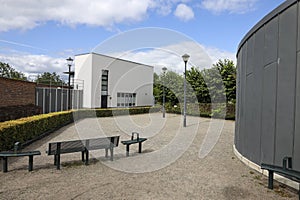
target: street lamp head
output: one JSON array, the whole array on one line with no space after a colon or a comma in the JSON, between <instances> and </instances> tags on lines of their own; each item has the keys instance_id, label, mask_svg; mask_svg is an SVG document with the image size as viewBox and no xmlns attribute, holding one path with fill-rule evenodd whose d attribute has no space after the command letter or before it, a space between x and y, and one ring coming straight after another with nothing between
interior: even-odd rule
<instances>
[{"instance_id":1,"label":"street lamp head","mask_svg":"<svg viewBox=\"0 0 300 200\"><path fill-rule=\"evenodd\" d=\"M184 62L187 62L189 60L190 56L188 54L184 54L182 57Z\"/></svg>"},{"instance_id":2,"label":"street lamp head","mask_svg":"<svg viewBox=\"0 0 300 200\"><path fill-rule=\"evenodd\" d=\"M162 70L164 73L168 70L167 69L166 67L163 67Z\"/></svg>"},{"instance_id":3,"label":"street lamp head","mask_svg":"<svg viewBox=\"0 0 300 200\"><path fill-rule=\"evenodd\" d=\"M73 62L73 59L70 57L66 59L67 61L68 66L71 66Z\"/></svg>"}]
</instances>

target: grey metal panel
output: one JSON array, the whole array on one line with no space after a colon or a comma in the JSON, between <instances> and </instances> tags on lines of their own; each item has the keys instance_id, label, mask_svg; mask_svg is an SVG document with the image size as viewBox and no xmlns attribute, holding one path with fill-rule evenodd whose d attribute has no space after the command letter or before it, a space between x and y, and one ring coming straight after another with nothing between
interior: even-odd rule
<instances>
[{"instance_id":1,"label":"grey metal panel","mask_svg":"<svg viewBox=\"0 0 300 200\"><path fill-rule=\"evenodd\" d=\"M283 12L285 12L285 10L294 4L296 4L300 0L286 0L279 6L271 12L255 25L245 36L240 43L238 49L238 53L240 49L249 38L258 30L266 24L268 24L270 20L271 20L278 15Z\"/></svg>"},{"instance_id":2,"label":"grey metal panel","mask_svg":"<svg viewBox=\"0 0 300 200\"><path fill-rule=\"evenodd\" d=\"M252 73L253 73L253 68L255 64L254 63L254 50L255 38L254 36L250 38L249 39L247 42L247 64L244 66L246 70L246 75L248 75Z\"/></svg>"},{"instance_id":3,"label":"grey metal panel","mask_svg":"<svg viewBox=\"0 0 300 200\"><path fill-rule=\"evenodd\" d=\"M56 102L57 104L56 99L56 89L50 89L51 93L50 108L50 112L56 112Z\"/></svg>"},{"instance_id":4,"label":"grey metal panel","mask_svg":"<svg viewBox=\"0 0 300 200\"><path fill-rule=\"evenodd\" d=\"M266 29L262 28L256 32L254 36L255 36L254 45L253 70L253 75L254 79L252 84L251 85L253 89L252 99L253 103L251 110L252 114L252 121L253 119L252 126L250 128L252 132L251 136L252 150L252 160L256 163L260 163L261 157L260 152L261 154L260 146L261 148L261 119L262 97L262 93L263 95L262 87L263 83L262 82L263 78L264 60L264 48L261 47L264 43L265 34L265 30Z\"/></svg>"},{"instance_id":5,"label":"grey metal panel","mask_svg":"<svg viewBox=\"0 0 300 200\"><path fill-rule=\"evenodd\" d=\"M242 66L242 60L243 54L242 56L242 51L241 51L238 56L237 59L237 69L236 86L236 104L235 129L235 134L234 141L235 145L238 150L240 149L240 130L240 115L241 109L239 109L241 105L240 100L241 88L240 86L241 78L240 74Z\"/></svg>"},{"instance_id":6,"label":"grey metal panel","mask_svg":"<svg viewBox=\"0 0 300 200\"><path fill-rule=\"evenodd\" d=\"M272 63L264 68L263 77L263 84L262 97L263 95L262 104L262 109L261 142L261 162L268 163L273 163L274 157L275 134L276 108L276 93L277 71L277 63Z\"/></svg>"},{"instance_id":7,"label":"grey metal panel","mask_svg":"<svg viewBox=\"0 0 300 200\"><path fill-rule=\"evenodd\" d=\"M294 140L293 159L293 168L296 170L300 171L300 51L297 55L297 83L296 94L296 98L295 119L295 125Z\"/></svg>"},{"instance_id":8,"label":"grey metal panel","mask_svg":"<svg viewBox=\"0 0 300 200\"><path fill-rule=\"evenodd\" d=\"M300 51L300 9L299 11L300 7L300 2L298 2L298 19L297 17L298 21L298 38L297 42L298 40L298 45L296 46L298 46L297 50Z\"/></svg>"},{"instance_id":9,"label":"grey metal panel","mask_svg":"<svg viewBox=\"0 0 300 200\"><path fill-rule=\"evenodd\" d=\"M256 89L254 86L255 84L255 77L251 74L247 76L246 81L246 99L245 104L246 102L246 109L245 107L246 112L245 119L245 133L243 139L244 137L244 156L245 156L250 160L254 162L257 160L256 154L260 151L259 149L260 145L259 144L258 145L256 140L260 137L258 132L256 132L253 128L255 125L256 121L255 116L255 112L254 114L253 110L256 105L255 106L255 101L253 97Z\"/></svg>"},{"instance_id":10,"label":"grey metal panel","mask_svg":"<svg viewBox=\"0 0 300 200\"><path fill-rule=\"evenodd\" d=\"M245 145L246 141L245 136L246 126L245 115L247 111L246 110L246 89L245 91L246 85L246 75L247 53L247 44L245 44L245 45L242 49L242 65L240 73L241 80L240 87L241 85L240 94L240 117L240 153L243 155L245 155Z\"/></svg>"},{"instance_id":11,"label":"grey metal panel","mask_svg":"<svg viewBox=\"0 0 300 200\"><path fill-rule=\"evenodd\" d=\"M279 21L279 17L277 17L273 19L265 26L265 46L261 45L261 48L264 48L264 64L265 66L273 62L277 61L278 42L279 33L278 26Z\"/></svg>"},{"instance_id":12,"label":"grey metal panel","mask_svg":"<svg viewBox=\"0 0 300 200\"><path fill-rule=\"evenodd\" d=\"M295 90L296 58L296 50L297 46L296 42L297 36L297 26L294 25L297 24L297 8L296 4L290 8L280 15L279 30L279 51L278 49L279 56L278 77L277 100L276 135L275 164L279 165L282 163L282 159L286 156L292 156L293 143L294 121Z\"/></svg>"}]
</instances>

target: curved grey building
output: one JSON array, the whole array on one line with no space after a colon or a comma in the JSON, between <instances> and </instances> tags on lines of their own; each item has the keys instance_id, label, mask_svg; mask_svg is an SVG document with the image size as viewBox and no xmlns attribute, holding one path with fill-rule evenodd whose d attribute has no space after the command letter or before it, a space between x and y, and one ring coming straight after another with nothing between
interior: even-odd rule
<instances>
[{"instance_id":1,"label":"curved grey building","mask_svg":"<svg viewBox=\"0 0 300 200\"><path fill-rule=\"evenodd\" d=\"M237 58L238 77L237 80L237 105L235 139L235 149L244 157L258 165L262 163L274 164L282 166L282 160L285 156L289 156L293 158L293 169L300 171L300 0L287 0L281 5L265 17L256 25L250 31L241 42L238 49Z\"/></svg>"}]
</instances>

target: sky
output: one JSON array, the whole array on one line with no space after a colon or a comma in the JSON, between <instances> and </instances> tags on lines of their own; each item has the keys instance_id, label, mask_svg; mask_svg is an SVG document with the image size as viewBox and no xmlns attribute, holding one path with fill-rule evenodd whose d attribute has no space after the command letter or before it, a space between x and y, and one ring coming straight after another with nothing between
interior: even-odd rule
<instances>
[{"instance_id":1,"label":"sky","mask_svg":"<svg viewBox=\"0 0 300 200\"><path fill-rule=\"evenodd\" d=\"M239 43L249 30L266 15L281 4L285 0L104 0L62 0L58 1L40 0L0 0L0 61L8 63L18 71L25 73L32 80L36 75L45 72L55 72L65 78L62 72L67 71L66 58L85 53L93 52L142 63L154 66L155 72L159 73L164 65L170 70L181 73L184 66L181 56L186 53L191 56L188 67L195 66L201 68L208 68L220 59L230 59L234 61Z\"/></svg>"}]
</instances>

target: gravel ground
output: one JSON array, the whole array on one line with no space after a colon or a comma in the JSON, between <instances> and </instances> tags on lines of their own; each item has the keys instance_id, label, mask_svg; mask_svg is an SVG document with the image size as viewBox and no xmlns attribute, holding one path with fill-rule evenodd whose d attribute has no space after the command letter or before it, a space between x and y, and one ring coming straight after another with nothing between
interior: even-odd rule
<instances>
[{"instance_id":1,"label":"gravel ground","mask_svg":"<svg viewBox=\"0 0 300 200\"><path fill-rule=\"evenodd\" d=\"M214 120L187 116L187 128L182 128L182 117L178 115L168 114L164 120L159 112L151 114L93 119L85 119L69 125L34 143L27 147L26 150L40 150L43 155L34 157L34 169L31 173L27 171L28 158L9 159L8 173L0 173L0 199L219 199L297 199L297 192L275 182L275 190L267 190L267 177L260 174L250 169L235 157L233 151L234 121ZM105 150L92 151L90 163L87 167L81 161L81 153L63 154L61 158L62 165L61 170L57 170L53 164L53 156L48 156L45 152L49 142L115 135L120 135L122 140L129 140L132 131L140 132L140 137L148 137L147 141L143 143L143 150L141 154L137 153L137 145L131 145L130 150L130 156L126 157L124 145L120 144L115 150L115 160L111 161L105 157Z\"/></svg>"}]
</instances>

